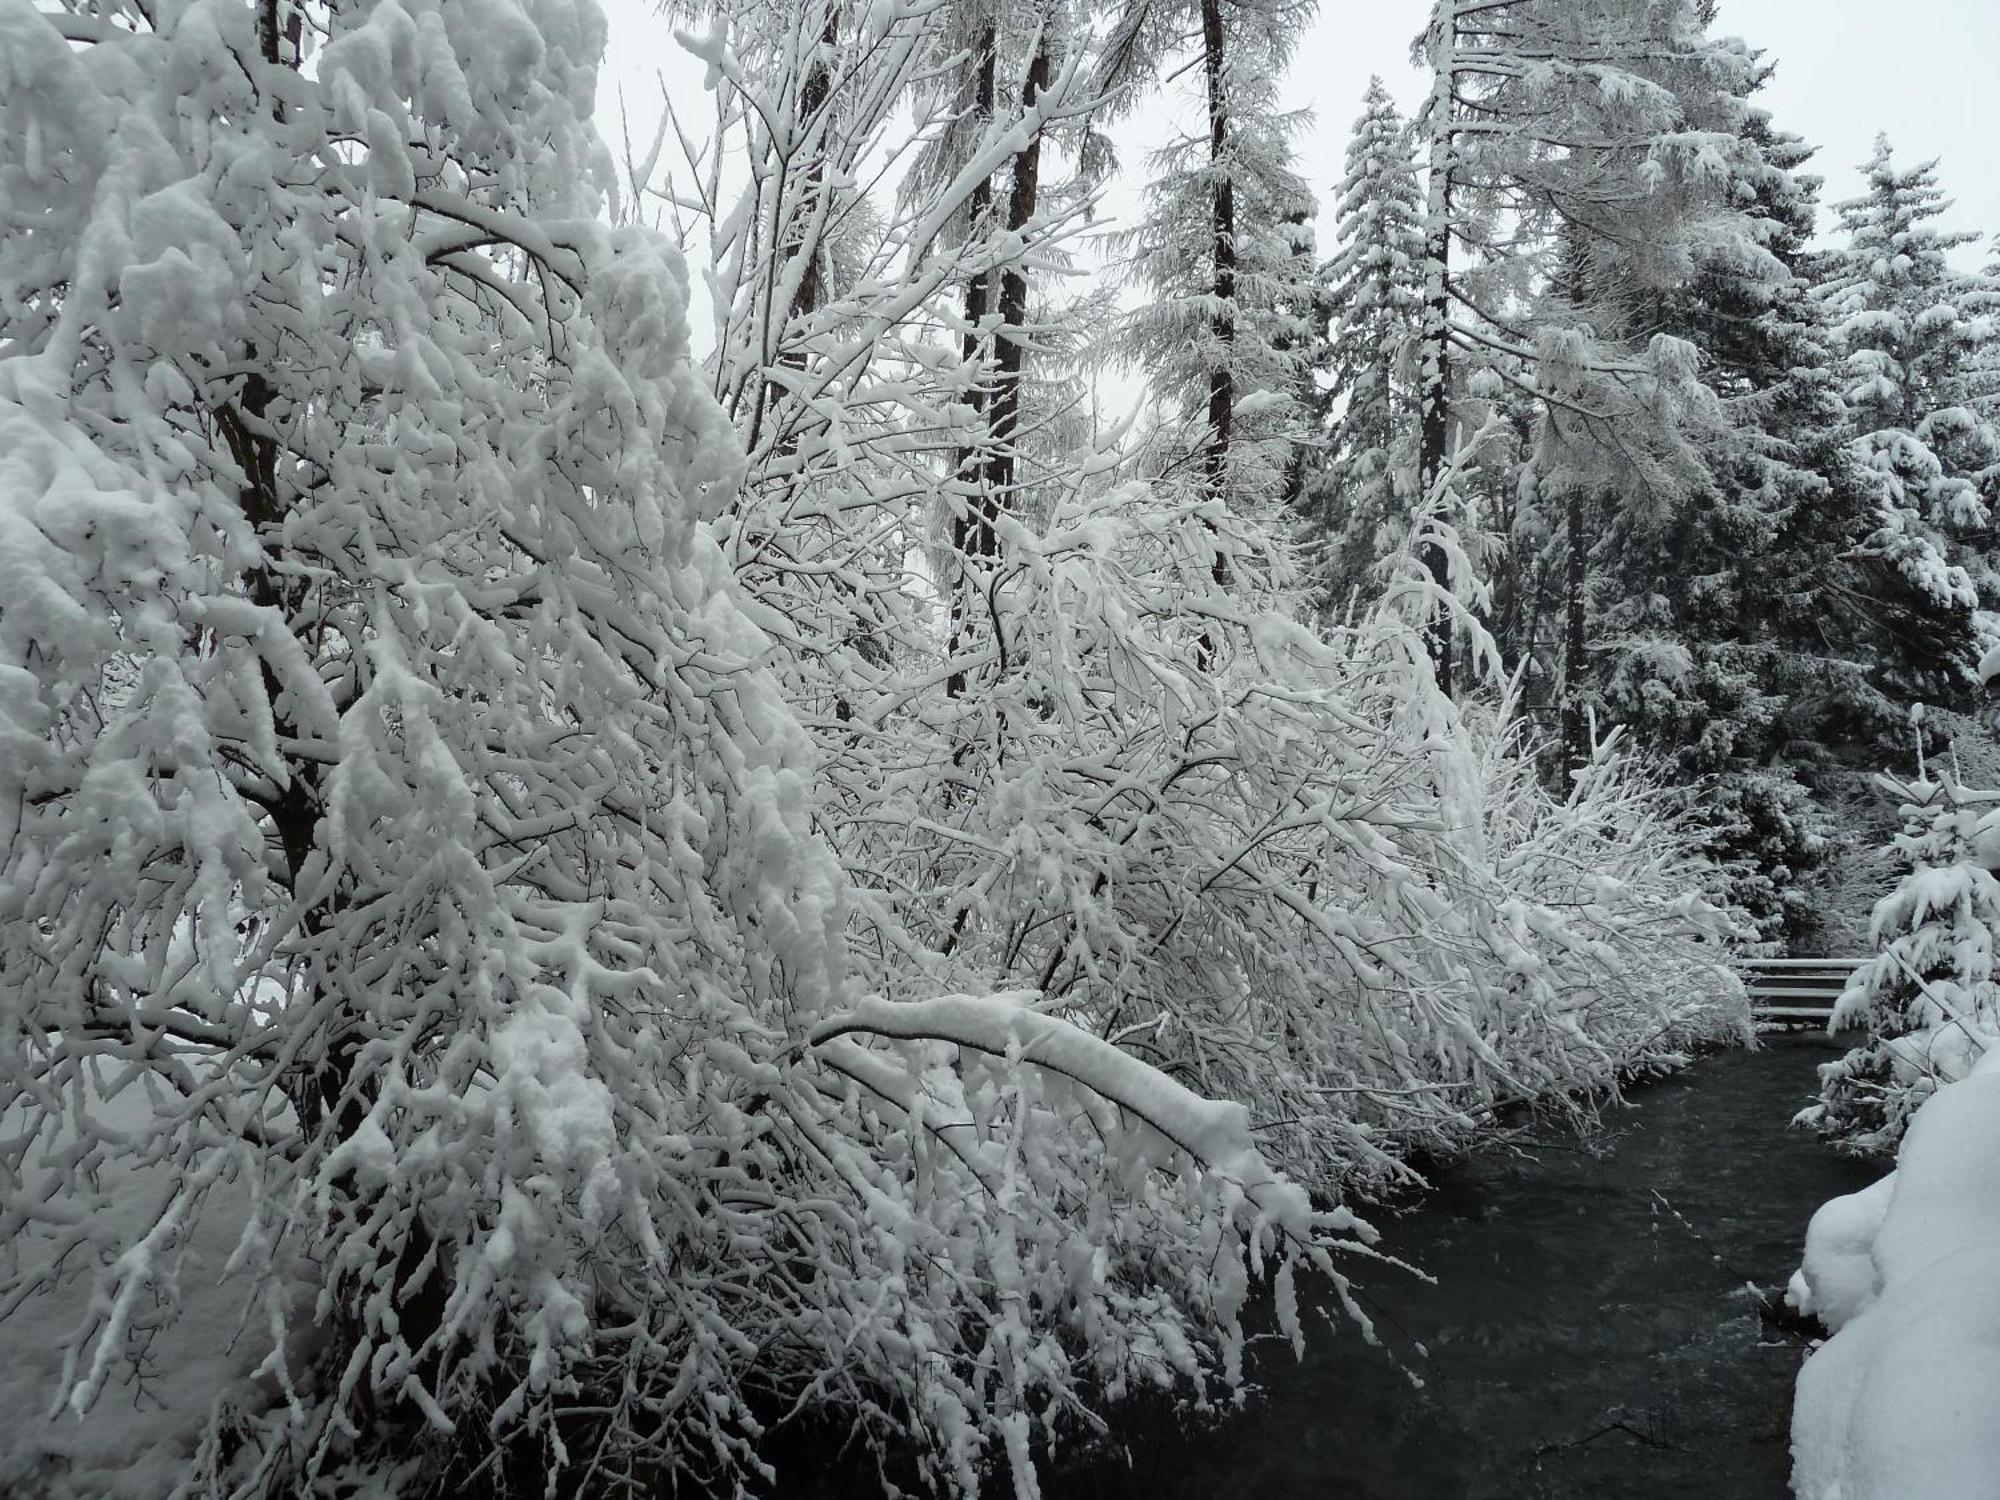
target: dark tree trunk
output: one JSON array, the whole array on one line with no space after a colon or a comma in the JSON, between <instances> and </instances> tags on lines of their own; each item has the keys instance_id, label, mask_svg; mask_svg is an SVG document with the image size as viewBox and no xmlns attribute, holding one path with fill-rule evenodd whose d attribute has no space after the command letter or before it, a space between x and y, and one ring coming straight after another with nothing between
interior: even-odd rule
<instances>
[{"instance_id":1,"label":"dark tree trunk","mask_svg":"<svg viewBox=\"0 0 2000 1500\"><path fill-rule=\"evenodd\" d=\"M804 174L803 201L786 215L781 260L802 255L808 257L787 310L776 350L770 353L775 368L803 373L808 363L806 351L785 341L784 333L790 325L822 307L826 301L825 246L821 239L825 224L826 142L830 122L823 125ZM839 39L839 14L835 0L829 0L820 40L799 95L798 119L809 132L831 99L831 69L827 60ZM760 383L746 445L755 452L766 420L797 419L797 412L782 412L788 387L781 381L767 379ZM801 434L795 428L779 432L772 446L778 454L796 453Z\"/></svg>"},{"instance_id":2,"label":"dark tree trunk","mask_svg":"<svg viewBox=\"0 0 2000 1500\"><path fill-rule=\"evenodd\" d=\"M1212 291L1216 306L1212 330L1219 354L1209 376L1207 411L1209 429L1204 465L1213 493L1225 494L1235 401L1233 370L1236 283L1235 204L1233 178L1224 170L1215 182L1212 206ZM1226 37L1221 0L1202 0L1201 12L1212 166L1224 164L1228 154L1229 106L1226 89ZM1218 582L1226 581L1224 561L1217 556Z\"/></svg>"},{"instance_id":3,"label":"dark tree trunk","mask_svg":"<svg viewBox=\"0 0 2000 1500\"><path fill-rule=\"evenodd\" d=\"M961 564L974 558L990 558L997 548L985 478L991 443L977 438L958 451L955 467L956 489L963 507L953 522L953 546ZM983 367L984 326L992 304L992 274L979 270L968 279L964 307L963 361L974 382L966 397L977 419L989 416L988 377ZM974 47L974 123L980 130L992 119L995 105L998 43L997 25L989 20ZM967 244L977 246L990 228L993 195L990 178L976 183L970 199ZM955 656L964 642L969 608L969 578L956 591L948 650ZM947 680L947 694L952 697L963 696L967 684L964 670L954 670Z\"/></svg>"},{"instance_id":4,"label":"dark tree trunk","mask_svg":"<svg viewBox=\"0 0 2000 1500\"><path fill-rule=\"evenodd\" d=\"M1230 121L1226 77L1226 34L1221 0L1202 0L1203 50L1212 165L1222 168L1214 185L1211 215L1213 320L1212 331L1217 351L1210 373L1207 400L1208 431L1203 466L1210 495L1226 500L1236 392L1233 371L1236 284L1235 201L1233 178L1227 167ZM1212 579L1220 590L1231 582L1227 555L1217 546L1211 566ZM1214 661L1215 641L1206 628L1198 643L1197 663L1205 669Z\"/></svg>"},{"instance_id":5,"label":"dark tree trunk","mask_svg":"<svg viewBox=\"0 0 2000 1500\"><path fill-rule=\"evenodd\" d=\"M827 61L839 44L839 10L830 0L817 51L800 93L800 119L808 126L827 109L831 95L831 69ZM790 310L790 316L797 319L821 308L826 301L825 268L825 246L815 237ZM807 174L808 191L807 214L825 220L818 201L825 192L825 141L830 121L820 134L821 145L815 149Z\"/></svg>"},{"instance_id":6,"label":"dark tree trunk","mask_svg":"<svg viewBox=\"0 0 2000 1500\"><path fill-rule=\"evenodd\" d=\"M1419 416L1419 496L1425 501L1432 499L1446 470L1449 424L1448 290L1434 294L1426 308L1424 366ZM1447 695L1452 692L1453 636L1450 614L1441 610L1429 627L1428 644L1438 689ZM1443 548L1433 543L1424 543L1419 558L1439 589L1450 588L1448 561ZM1433 237L1446 242L1429 251L1447 268L1449 231ZM1441 283L1448 288L1448 268Z\"/></svg>"},{"instance_id":7,"label":"dark tree trunk","mask_svg":"<svg viewBox=\"0 0 2000 1500\"><path fill-rule=\"evenodd\" d=\"M1564 638L1561 723L1565 782L1588 763L1591 755L1591 734L1586 705L1588 687L1586 609L1587 555L1583 494L1573 487L1565 498L1566 567L1564 609Z\"/></svg>"},{"instance_id":8,"label":"dark tree trunk","mask_svg":"<svg viewBox=\"0 0 2000 1500\"><path fill-rule=\"evenodd\" d=\"M1428 503L1446 471L1448 457L1450 380L1450 268L1452 192L1452 85L1454 80L1457 15L1454 0L1437 0L1428 43L1434 81L1426 119L1429 133L1424 300L1419 368L1419 499ZM1429 629L1428 644L1438 688L1448 696L1452 691L1453 633L1449 614L1440 610ZM1427 543L1419 552L1422 563L1440 589L1449 587L1448 559L1441 548Z\"/></svg>"},{"instance_id":9,"label":"dark tree trunk","mask_svg":"<svg viewBox=\"0 0 2000 1500\"><path fill-rule=\"evenodd\" d=\"M990 428L993 447L987 469L987 500L994 511L1010 507L1018 466L1013 440L1019 424L1020 390L1027 349L1028 269L1019 261L1007 266L1001 275ZM1041 133L1036 129L1015 161L1007 215L1007 228L1018 235L1025 231L1036 213L1038 200ZM1052 60L1045 37L1036 47L1021 95L1024 113L1033 109L1048 85Z\"/></svg>"}]
</instances>

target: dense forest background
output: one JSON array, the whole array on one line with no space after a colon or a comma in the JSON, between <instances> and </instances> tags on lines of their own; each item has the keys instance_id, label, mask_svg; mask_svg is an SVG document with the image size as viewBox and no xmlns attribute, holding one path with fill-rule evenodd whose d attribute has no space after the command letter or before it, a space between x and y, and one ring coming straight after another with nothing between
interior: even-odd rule
<instances>
[{"instance_id":1,"label":"dense forest background","mask_svg":"<svg viewBox=\"0 0 2000 1500\"><path fill-rule=\"evenodd\" d=\"M1953 622L1946 568L1977 575L1990 538L1971 509L1923 540L1875 538L1901 581L1859 577L1844 549L1875 504L1846 444L1860 430L1917 432L1945 469L1916 477L1920 510L1944 517L1950 481L1966 475L1991 494L1991 456L1979 431L1937 438L1956 411L1987 421L1991 299L1987 237L1947 196L1935 162L1898 164L1885 137L1867 161L1832 163L1765 113L1773 57L1735 41L1715 44L1705 87L1738 100L1740 119L1709 118L1707 128L1752 134L1700 169L1739 173L1731 214L1687 206L1679 229L1641 215L1622 225L1597 180L1586 211L1508 161L1480 200L1473 160L1518 125L1472 102L1482 83L1453 93L1463 123L1449 141L1451 242L1444 254L1460 365L1451 421L1496 420L1465 496L1495 633L1531 716L1579 744L1588 718L1627 725L1672 781L1696 789L1713 825L1712 851L1741 874L1735 893L1769 943L1801 952L1846 952L1861 945L1896 810L1868 779L1879 766L1958 752L1974 785L1986 767L1976 690L1963 667L1988 644L1970 617ZM1411 71L1388 51L1358 105L1326 96L1327 50L1349 32L1316 7L1280 8L1273 37L1247 44L1260 84L1237 99L1245 172L1266 184L1260 201L1242 188L1243 254L1258 214L1287 225L1256 295L1267 300L1285 370L1238 381L1302 404L1286 457L1293 502L1331 555L1319 580L1332 610L1374 597L1372 575L1438 452L1390 454L1384 435L1415 423L1426 227L1442 207L1424 201L1436 108L1407 81L1433 66L1433 43L1420 37ZM1650 268L1621 267L1622 297L1658 300L1626 342L1664 332L1687 342L1703 387L1729 407L1716 430L1761 431L1765 457L1737 469L1689 449L1707 493L1666 527L1636 515L1635 489L1675 506L1671 455L1613 457L1645 472L1605 503L1621 514L1571 518L1540 490L1532 402L1480 408L1465 383L1535 366L1520 330L1549 331L1556 259L1625 235L1653 236ZM1178 396L1159 368L1187 330L1140 332L1165 284L1147 279L1146 260L1179 253L1185 274L1199 247L1147 246L1133 223L1188 225L1199 204L1158 195L1188 180L1214 94L1190 66L1092 118L1101 153L1085 189L1093 205L1068 242L1067 279L1120 328L1067 367L1095 436L1136 417L1148 431L1167 425ZM603 94L629 138L669 106L683 131L701 138L705 114L682 107L696 79L684 65L652 70L623 54ZM1807 432L1798 381L1815 370L1844 410ZM1602 343L1611 332L1604 307L1573 296L1566 315ZM1930 461L1875 435L1869 464L1882 471ZM1674 246L1659 236L1740 233L1752 249ZM1349 114L1358 114L1338 168L1312 181L1302 159L1327 160ZM1771 264L1799 288L1782 338ZM1660 150L1636 106L1621 126L1632 149ZM1585 574L1580 605L1565 597L1573 543ZM648 36L649 13L618 11L620 35ZM1910 324L1938 308L1960 320L1956 333ZM1858 334L1859 318L1888 311L1905 324ZM1829 170L1856 190L1827 203L1819 185ZM1970 153L1967 184L1984 203L1988 179ZM704 246L700 223L674 219L691 246ZM874 166L892 183L903 169L888 152ZM1754 315L1767 332L1747 338L1735 329ZM1522 65L1561 55L1530 44ZM1541 207L1518 213L1519 195L1540 193ZM1490 79L1491 57L1462 67ZM1858 112L1893 107L1886 92ZM1406 120L1392 94L1419 105ZM1691 434L1699 415L1669 418Z\"/></svg>"}]
</instances>

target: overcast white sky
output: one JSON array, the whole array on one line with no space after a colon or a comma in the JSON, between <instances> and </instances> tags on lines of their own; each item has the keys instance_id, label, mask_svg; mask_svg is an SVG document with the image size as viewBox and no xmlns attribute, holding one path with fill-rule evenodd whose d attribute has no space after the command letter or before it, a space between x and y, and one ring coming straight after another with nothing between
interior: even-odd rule
<instances>
[{"instance_id":1,"label":"overcast white sky","mask_svg":"<svg viewBox=\"0 0 2000 1500\"><path fill-rule=\"evenodd\" d=\"M1826 178L1823 208L1856 194L1878 130L1888 132L1902 163L1938 156L1943 186L1958 201L1950 225L2000 234L2000 133L1994 129L1992 104L2000 74L2000 0L1721 0L1714 33L1739 36L1777 62L1776 73L1759 98L1778 124L1822 148L1811 167ZM1408 46L1429 13L1427 0L1323 0L1320 19L1291 74L1293 101L1316 108L1319 120L1308 150L1325 199L1368 76L1380 72L1407 110L1420 102L1425 81L1408 63Z\"/></svg>"},{"instance_id":2,"label":"overcast white sky","mask_svg":"<svg viewBox=\"0 0 2000 1500\"><path fill-rule=\"evenodd\" d=\"M1744 38L1778 62L1776 74L1760 98L1779 124L1822 148L1812 167L1826 178L1821 224L1831 225L1830 205L1855 194L1877 130L1887 130L1903 164L1938 156L1943 184L1957 204L1946 223L1990 236L2000 231L2000 134L1993 126L1993 102L2000 71L2000 0L1722 0L1715 31ZM1380 73L1408 109L1420 99L1424 81L1408 62L1409 43L1425 21L1429 0L1323 0L1320 18L1290 72L1287 102L1315 110L1316 125L1300 143L1301 167L1328 207L1348 132L1370 73ZM610 18L611 42L600 104L601 127L616 144L616 90L622 83L637 115L656 116L659 72L695 120L706 116L700 69L677 47L647 0L602 0ZM1144 152L1165 123L1157 117L1125 132L1120 151L1128 165L1142 168ZM1332 225L1322 218L1321 246L1330 243ZM1970 264L1984 263L1980 249L1966 256ZM1124 204L1115 199L1106 206L1116 215Z\"/></svg>"}]
</instances>

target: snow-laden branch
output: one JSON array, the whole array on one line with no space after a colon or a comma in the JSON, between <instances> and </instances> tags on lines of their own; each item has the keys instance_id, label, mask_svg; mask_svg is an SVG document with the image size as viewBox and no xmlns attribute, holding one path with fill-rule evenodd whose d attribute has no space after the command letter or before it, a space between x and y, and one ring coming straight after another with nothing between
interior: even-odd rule
<instances>
[{"instance_id":1,"label":"snow-laden branch","mask_svg":"<svg viewBox=\"0 0 2000 1500\"><path fill-rule=\"evenodd\" d=\"M1255 1145L1248 1109L1240 1103L1204 1098L1152 1065L1063 1018L1035 1008L1039 996L1024 990L980 996L950 995L907 1003L870 996L816 1026L811 1037L816 1048L857 1032L896 1040L945 1042L1061 1074L1143 1121L1206 1171L1235 1186L1256 1209L1260 1218L1304 1246L1316 1245L1327 1231L1340 1231L1372 1244L1377 1232L1346 1209L1315 1210L1306 1192L1274 1171Z\"/></svg>"}]
</instances>

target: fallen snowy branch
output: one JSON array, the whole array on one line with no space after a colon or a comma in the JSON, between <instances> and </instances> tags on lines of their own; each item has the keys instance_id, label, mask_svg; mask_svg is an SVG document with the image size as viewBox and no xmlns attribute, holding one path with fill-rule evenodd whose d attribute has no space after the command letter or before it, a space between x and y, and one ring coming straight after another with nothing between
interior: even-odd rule
<instances>
[{"instance_id":1,"label":"fallen snowy branch","mask_svg":"<svg viewBox=\"0 0 2000 1500\"><path fill-rule=\"evenodd\" d=\"M1008 991L985 996L949 995L918 1002L894 1002L871 996L816 1028L811 1040L816 1049L858 1032L895 1040L947 1042L994 1056L1016 1058L1075 1081L1144 1122L1209 1173L1236 1185L1265 1221L1311 1251L1314 1261L1325 1262L1324 1238L1329 1232L1351 1235L1363 1243L1374 1243L1377 1231L1345 1209L1315 1210L1306 1191L1272 1169L1254 1144L1249 1113L1242 1104L1204 1098L1152 1065L1064 1019L1032 1009L1033 991Z\"/></svg>"}]
</instances>

